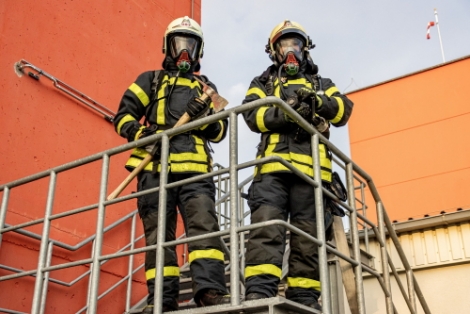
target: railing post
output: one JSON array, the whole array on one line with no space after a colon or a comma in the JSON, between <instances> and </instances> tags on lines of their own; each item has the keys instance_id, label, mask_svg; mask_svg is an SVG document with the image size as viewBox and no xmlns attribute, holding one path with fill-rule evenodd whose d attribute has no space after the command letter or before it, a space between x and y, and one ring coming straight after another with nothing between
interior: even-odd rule
<instances>
[{"instance_id":1,"label":"railing post","mask_svg":"<svg viewBox=\"0 0 470 314\"><path fill-rule=\"evenodd\" d=\"M31 313L36 314L40 312L40 305L43 282L43 268L46 267L47 252L49 240L49 236L51 223L50 217L52 213L55 191L57 176L56 172L51 171L50 176L50 180L45 212L43 229L39 253L35 284L33 297L32 304L32 308Z\"/></svg>"},{"instance_id":2,"label":"railing post","mask_svg":"<svg viewBox=\"0 0 470 314\"><path fill-rule=\"evenodd\" d=\"M169 145L169 138L166 134L162 137L161 160L160 165L161 165L159 189L158 219L157 236L156 265L154 304L154 313L158 314L162 313L163 284L164 274L164 249L163 245L165 241L166 227L166 221L167 191L166 187L168 178L168 167Z\"/></svg>"},{"instance_id":3,"label":"railing post","mask_svg":"<svg viewBox=\"0 0 470 314\"><path fill-rule=\"evenodd\" d=\"M354 189L354 184L353 167L352 163L346 163L346 177L349 195L348 204L353 210L350 214L350 223L351 237L353 249L354 258L359 264L354 268L357 296L358 310L360 314L365 314L365 303L363 283L361 257L359 241L358 228L358 222Z\"/></svg>"},{"instance_id":4,"label":"railing post","mask_svg":"<svg viewBox=\"0 0 470 314\"><path fill-rule=\"evenodd\" d=\"M105 208L104 203L106 199L107 186L109 167L109 155L105 154L103 157L102 170L100 184L100 188L98 208L96 228L96 237L94 243L93 259L90 276L91 280L91 285L89 299L89 305L87 313L94 314L97 312L100 272L101 264L99 258L101 257L103 240L103 233L105 217Z\"/></svg>"},{"instance_id":5,"label":"railing post","mask_svg":"<svg viewBox=\"0 0 470 314\"><path fill-rule=\"evenodd\" d=\"M314 179L318 186L317 188L314 188L316 217L317 238L322 244L318 246L318 265L320 272L321 294L322 308L324 314L331 314L331 301L329 275L327 261L326 241L325 234L323 198L322 184L319 148L319 138L318 134L314 134L311 141L313 164Z\"/></svg>"},{"instance_id":6,"label":"railing post","mask_svg":"<svg viewBox=\"0 0 470 314\"><path fill-rule=\"evenodd\" d=\"M43 284L42 291L41 301L40 310L40 314L44 314L45 312L46 301L47 299L48 285L50 274L50 272L46 272L44 276L44 282L47 284ZM53 243L52 241L48 241L47 258L45 267L49 267L51 263L53 250Z\"/></svg>"},{"instance_id":7,"label":"railing post","mask_svg":"<svg viewBox=\"0 0 470 314\"><path fill-rule=\"evenodd\" d=\"M5 187L4 191L3 189L3 194L2 203L0 209L0 249L2 245L2 239L3 233L1 232L5 223L6 216L6 212L8 207L9 196L10 190L8 187Z\"/></svg>"},{"instance_id":8,"label":"railing post","mask_svg":"<svg viewBox=\"0 0 470 314\"><path fill-rule=\"evenodd\" d=\"M377 204L377 213L378 227L381 239L382 239L383 245L381 243L381 248L382 270L382 274L385 285L388 291L387 291L389 295L385 297L386 304L387 314L394 314L392 296L388 263L387 245L385 232L384 211L383 207L382 202L378 201Z\"/></svg>"},{"instance_id":9,"label":"railing post","mask_svg":"<svg viewBox=\"0 0 470 314\"><path fill-rule=\"evenodd\" d=\"M230 153L229 169L230 177L230 254L230 260L231 268L230 272L231 294L231 302L232 306L240 305L240 287L238 283L239 281L240 270L239 259L239 240L237 230L239 224L238 213L238 172L237 168L238 162L238 152L237 129L238 125L237 120L237 116L233 111L230 115L229 149Z\"/></svg>"},{"instance_id":10,"label":"railing post","mask_svg":"<svg viewBox=\"0 0 470 314\"><path fill-rule=\"evenodd\" d=\"M134 255L129 255L128 262L128 275L127 288L126 301L126 305L125 309L127 312L130 308L131 304L130 305L131 299L132 287L133 271L134 259ZM136 221L136 215L132 215L131 225L130 241L130 246L129 250L131 251L134 250L135 245Z\"/></svg>"},{"instance_id":11,"label":"railing post","mask_svg":"<svg viewBox=\"0 0 470 314\"><path fill-rule=\"evenodd\" d=\"M413 281L413 285L408 285L408 289L412 289L410 292L409 298L415 298L415 294L417 296L423 309L424 313L429 314L431 313L420 287L416 280L409 263L399 241L392 224L385 210L383 214L385 224L388 230L392 241L395 245L397 252L399 255L405 269L410 272Z\"/></svg>"}]
</instances>

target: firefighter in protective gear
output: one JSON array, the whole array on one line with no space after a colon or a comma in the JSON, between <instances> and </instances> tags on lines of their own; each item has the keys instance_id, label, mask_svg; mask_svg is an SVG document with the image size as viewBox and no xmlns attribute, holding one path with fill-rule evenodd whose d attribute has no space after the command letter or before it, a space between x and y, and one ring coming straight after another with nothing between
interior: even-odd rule
<instances>
[{"instance_id":1,"label":"firefighter in protective gear","mask_svg":"<svg viewBox=\"0 0 470 314\"><path fill-rule=\"evenodd\" d=\"M333 82L318 75L318 68L313 62L308 51L313 48L310 38L301 25L293 21L285 20L274 28L270 36L266 51L273 63L263 74L253 79L243 102L247 103L269 96L280 97L327 138L330 125L338 127L345 125L351 115L353 104L346 96L341 94ZM290 216L290 223L314 237L317 237L315 210L314 188L279 162L271 162L256 166L254 179L248 191L248 202L251 212L251 224L277 219L287 220ZM312 155L311 136L279 108L273 105L266 105L244 113L244 118L251 131L261 134L261 141L258 147L257 158L272 156L280 157L309 177L314 177ZM246 300L250 300L271 297L277 295L282 269L282 263L286 240L285 228L276 225L251 230L247 246L245 276ZM317 245L291 232L290 241L289 271L287 281L286 298L317 309L321 309L318 300L320 292ZM332 161L327 146L319 143L322 183L327 186L332 181ZM325 221L325 228L330 235L333 218L332 214L344 215L330 200L324 199Z\"/></svg>"},{"instance_id":2,"label":"firefighter in protective gear","mask_svg":"<svg viewBox=\"0 0 470 314\"><path fill-rule=\"evenodd\" d=\"M198 22L186 17L173 20L166 30L164 37L163 51L165 55L161 70L145 72L139 75L124 93L114 123L116 132L130 142L172 128L186 111L193 119L212 113L213 104L209 98L205 101L201 100L202 86L195 78L195 74L200 68L199 61L203 52L203 34ZM215 208L215 186L211 177L168 190L166 209L166 241L175 240L177 213L177 207L182 215L187 236L191 237L219 231ZM212 160L209 142L217 143L225 139L228 121L225 119L172 137L170 141L168 184L212 171ZM224 254L220 238L211 238L189 243L189 261L193 284L194 299L199 306L212 305L231 302L227 292L224 274ZM179 270L175 247L166 247L164 252L163 311L178 310L179 280ZM156 245L159 192L138 197L138 210L143 223L147 246ZM160 170L159 159L157 155L138 176L137 190L142 191L159 186ZM154 298L156 251L148 251L145 258L145 267L148 290L147 306L143 313L153 313ZM144 148L135 148L125 167L132 171L148 153ZM216 87L204 76L199 77L216 91ZM138 122L145 117L145 124Z\"/></svg>"}]
</instances>

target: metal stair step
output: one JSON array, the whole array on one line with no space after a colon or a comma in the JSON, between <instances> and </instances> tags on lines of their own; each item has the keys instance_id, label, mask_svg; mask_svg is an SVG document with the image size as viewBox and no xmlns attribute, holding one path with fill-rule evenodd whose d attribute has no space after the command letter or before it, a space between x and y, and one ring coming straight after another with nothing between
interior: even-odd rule
<instances>
[{"instance_id":1,"label":"metal stair step","mask_svg":"<svg viewBox=\"0 0 470 314\"><path fill-rule=\"evenodd\" d=\"M166 312L164 313L179 314L246 314L250 313L265 314L322 314L318 310L312 309L281 297L274 297L270 298L243 302L239 305L234 306L230 305L220 305L200 308L196 308L191 305L187 307L183 306L178 311ZM138 314L142 312L140 311L133 310L124 314Z\"/></svg>"}]
</instances>

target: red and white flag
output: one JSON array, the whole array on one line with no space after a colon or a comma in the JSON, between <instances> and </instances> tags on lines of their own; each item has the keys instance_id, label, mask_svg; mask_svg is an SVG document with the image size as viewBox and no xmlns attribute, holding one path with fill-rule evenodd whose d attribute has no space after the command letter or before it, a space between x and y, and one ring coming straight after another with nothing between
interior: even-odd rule
<instances>
[{"instance_id":1,"label":"red and white flag","mask_svg":"<svg viewBox=\"0 0 470 314\"><path fill-rule=\"evenodd\" d=\"M430 36L430 28L436 24L434 23L436 22L432 21L428 23L427 27L427 31L426 38L428 39L432 38Z\"/></svg>"}]
</instances>

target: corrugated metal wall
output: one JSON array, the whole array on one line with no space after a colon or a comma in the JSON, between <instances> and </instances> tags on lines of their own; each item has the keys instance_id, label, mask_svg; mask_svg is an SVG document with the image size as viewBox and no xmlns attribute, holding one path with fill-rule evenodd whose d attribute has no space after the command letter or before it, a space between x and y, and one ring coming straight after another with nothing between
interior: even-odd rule
<instances>
[{"instance_id":1,"label":"corrugated metal wall","mask_svg":"<svg viewBox=\"0 0 470 314\"><path fill-rule=\"evenodd\" d=\"M414 271L418 282L426 300L433 314L465 314L470 313L470 298L467 297L470 290L470 221L422 230L404 232L398 235L399 239L408 261ZM379 314L386 313L385 302L380 286L375 278L367 275L364 280L364 286L366 297L366 314ZM395 305L399 313L411 313L402 298L399 289L392 275L392 294ZM391 252L391 258L400 275L406 289L406 279L403 266L393 244L389 238L387 244L388 251ZM375 268L382 273L380 249L379 243L375 239L371 239L369 243L369 251L375 258ZM419 309L417 313L424 313Z\"/></svg>"},{"instance_id":2,"label":"corrugated metal wall","mask_svg":"<svg viewBox=\"0 0 470 314\"><path fill-rule=\"evenodd\" d=\"M460 263L470 263L470 222L448 226L444 226L427 230L416 231L403 233L398 235L402 247L407 257L410 266L416 269L431 267L437 267L445 265ZM380 247L377 241L373 240L369 243L370 254L375 255L375 268L381 272L381 262ZM387 239L387 245L388 251L391 252L391 258L397 270L403 270L403 266L391 239Z\"/></svg>"}]
</instances>

